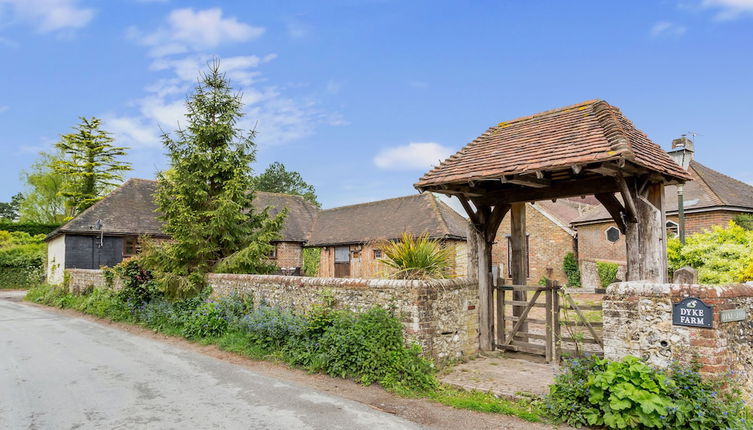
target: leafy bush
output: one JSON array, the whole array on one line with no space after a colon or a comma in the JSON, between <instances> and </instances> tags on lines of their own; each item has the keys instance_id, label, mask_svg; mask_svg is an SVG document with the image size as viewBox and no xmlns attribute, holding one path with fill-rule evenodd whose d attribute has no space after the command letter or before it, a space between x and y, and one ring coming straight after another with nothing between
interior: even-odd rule
<instances>
[{"instance_id":1,"label":"leafy bush","mask_svg":"<svg viewBox=\"0 0 753 430\"><path fill-rule=\"evenodd\" d=\"M266 350L270 351L279 350L285 347L289 341L303 335L307 324L304 319L286 311L266 306L261 306L242 318L239 322L239 327L248 335L252 342Z\"/></svg>"},{"instance_id":2,"label":"leafy bush","mask_svg":"<svg viewBox=\"0 0 753 430\"><path fill-rule=\"evenodd\" d=\"M603 262L597 262L597 271L599 278L601 287L606 288L616 280L619 267L619 265L615 263Z\"/></svg>"},{"instance_id":3,"label":"leafy bush","mask_svg":"<svg viewBox=\"0 0 753 430\"><path fill-rule=\"evenodd\" d=\"M303 248L303 271L305 276L314 277L318 275L319 271L319 267L321 256L321 248Z\"/></svg>"},{"instance_id":4,"label":"leafy bush","mask_svg":"<svg viewBox=\"0 0 753 430\"><path fill-rule=\"evenodd\" d=\"M46 258L46 246L43 241L44 235L33 236L23 231L0 231L0 288L27 288L41 282L44 276L44 266Z\"/></svg>"},{"instance_id":5,"label":"leafy bush","mask_svg":"<svg viewBox=\"0 0 753 430\"><path fill-rule=\"evenodd\" d=\"M581 287L581 277L580 272L577 260L572 252L565 255L563 262L563 269L567 277L567 286L571 288L577 288Z\"/></svg>"},{"instance_id":6,"label":"leafy bush","mask_svg":"<svg viewBox=\"0 0 753 430\"><path fill-rule=\"evenodd\" d=\"M742 227L747 230L753 230L753 214L743 214L736 216L733 220L736 224Z\"/></svg>"},{"instance_id":7,"label":"leafy bush","mask_svg":"<svg viewBox=\"0 0 753 430\"><path fill-rule=\"evenodd\" d=\"M670 270L674 271L685 266L691 266L697 270L700 282L710 284L720 284L749 281L753 280L753 235L753 231L744 229L731 221L727 227L713 226L710 230L688 236L683 246L678 239L672 239L668 241L668 258Z\"/></svg>"},{"instance_id":8,"label":"leafy bush","mask_svg":"<svg viewBox=\"0 0 753 430\"><path fill-rule=\"evenodd\" d=\"M567 361L564 370L556 379L545 402L548 413L553 419L576 427L589 426L605 426L609 428L727 429L746 428L747 411L737 391L732 389L722 390L723 386L730 386L732 381L705 379L698 373L698 364L689 367L676 364L667 370L656 370L635 357L627 357L621 361L609 361L594 357Z\"/></svg>"},{"instance_id":9,"label":"leafy bush","mask_svg":"<svg viewBox=\"0 0 753 430\"><path fill-rule=\"evenodd\" d=\"M222 336L228 330L228 321L223 315L215 302L207 302L199 306L186 318L182 333L186 337L190 339L212 338Z\"/></svg>"},{"instance_id":10,"label":"leafy bush","mask_svg":"<svg viewBox=\"0 0 753 430\"><path fill-rule=\"evenodd\" d=\"M449 249L442 246L441 242L430 239L428 234L423 234L417 238L407 233L403 233L400 241L384 243L381 247L384 254L384 263L396 271L390 276L400 279L422 279L445 278L449 275L451 253Z\"/></svg>"}]
</instances>

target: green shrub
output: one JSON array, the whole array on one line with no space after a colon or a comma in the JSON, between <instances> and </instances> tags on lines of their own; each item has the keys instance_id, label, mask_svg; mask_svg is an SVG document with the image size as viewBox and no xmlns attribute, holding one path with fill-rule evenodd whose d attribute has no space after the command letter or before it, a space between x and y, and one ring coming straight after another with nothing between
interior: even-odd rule
<instances>
[{"instance_id":1,"label":"green shrub","mask_svg":"<svg viewBox=\"0 0 753 430\"><path fill-rule=\"evenodd\" d=\"M563 261L563 269L567 277L567 286L571 288L576 288L581 287L581 278L577 260L573 252L566 254Z\"/></svg>"},{"instance_id":2,"label":"green shrub","mask_svg":"<svg viewBox=\"0 0 753 430\"><path fill-rule=\"evenodd\" d=\"M182 333L186 338L193 339L211 338L223 336L228 328L228 322L223 316L215 302L207 302L199 306L189 315L185 319Z\"/></svg>"},{"instance_id":3,"label":"green shrub","mask_svg":"<svg viewBox=\"0 0 753 430\"><path fill-rule=\"evenodd\" d=\"M606 288L616 280L619 267L619 265L615 263L603 262L597 262L597 271L599 278L601 287Z\"/></svg>"},{"instance_id":4,"label":"green shrub","mask_svg":"<svg viewBox=\"0 0 753 430\"><path fill-rule=\"evenodd\" d=\"M380 246L384 255L383 263L395 270L390 276L400 279L425 279L444 278L448 276L450 267L450 249L442 246L441 242L430 239L428 234L423 234L417 238L407 233L403 233L401 240L396 242L387 242Z\"/></svg>"},{"instance_id":5,"label":"green shrub","mask_svg":"<svg viewBox=\"0 0 753 430\"><path fill-rule=\"evenodd\" d=\"M17 232L23 232L32 236L41 235L45 236L61 226L58 224L50 224L27 222L16 222L0 221L0 231Z\"/></svg>"},{"instance_id":6,"label":"green shrub","mask_svg":"<svg viewBox=\"0 0 753 430\"><path fill-rule=\"evenodd\" d=\"M27 288L41 282L44 277L44 266L46 258L46 246L43 241L44 235L33 236L22 231L0 231L0 288Z\"/></svg>"},{"instance_id":7,"label":"green shrub","mask_svg":"<svg viewBox=\"0 0 753 430\"><path fill-rule=\"evenodd\" d=\"M747 230L731 221L727 227L713 226L710 230L688 236L685 245L680 244L679 239L672 239L668 241L668 259L670 271L673 272L684 266L694 267L698 272L700 282L708 284L722 284L749 281L753 280L753 270L748 270L753 262L753 230Z\"/></svg>"},{"instance_id":8,"label":"green shrub","mask_svg":"<svg viewBox=\"0 0 753 430\"><path fill-rule=\"evenodd\" d=\"M742 214L736 216L733 220L736 224L747 230L753 230L753 214Z\"/></svg>"},{"instance_id":9,"label":"green shrub","mask_svg":"<svg viewBox=\"0 0 753 430\"><path fill-rule=\"evenodd\" d=\"M306 320L287 311L263 305L254 310L239 321L239 327L248 335L250 340L258 346L267 351L274 352L281 350L290 342L303 335L307 325Z\"/></svg>"},{"instance_id":10,"label":"green shrub","mask_svg":"<svg viewBox=\"0 0 753 430\"><path fill-rule=\"evenodd\" d=\"M319 271L319 267L321 256L321 248L303 248L303 274L306 276L313 277L318 276Z\"/></svg>"},{"instance_id":11,"label":"green shrub","mask_svg":"<svg viewBox=\"0 0 753 430\"><path fill-rule=\"evenodd\" d=\"M698 365L684 366L676 364L667 370L656 370L635 357L627 357L621 361L609 361L593 357L568 361L556 379L545 402L547 412L552 419L577 427L588 426L604 426L610 428L735 429L749 428L746 423L748 413L737 391L733 389L722 390L723 386L731 386L731 381L704 379L698 372Z\"/></svg>"}]
</instances>

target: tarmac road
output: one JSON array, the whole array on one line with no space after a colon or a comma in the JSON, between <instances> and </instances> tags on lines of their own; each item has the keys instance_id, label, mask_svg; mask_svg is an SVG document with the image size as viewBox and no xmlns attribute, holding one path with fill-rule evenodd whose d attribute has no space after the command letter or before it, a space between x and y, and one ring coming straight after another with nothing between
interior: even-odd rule
<instances>
[{"instance_id":1,"label":"tarmac road","mask_svg":"<svg viewBox=\"0 0 753 430\"><path fill-rule=\"evenodd\" d=\"M415 429L416 424L358 403L289 382L275 379L218 359L81 319L46 310L20 302L23 293L0 291L0 429L365 429Z\"/></svg>"}]
</instances>

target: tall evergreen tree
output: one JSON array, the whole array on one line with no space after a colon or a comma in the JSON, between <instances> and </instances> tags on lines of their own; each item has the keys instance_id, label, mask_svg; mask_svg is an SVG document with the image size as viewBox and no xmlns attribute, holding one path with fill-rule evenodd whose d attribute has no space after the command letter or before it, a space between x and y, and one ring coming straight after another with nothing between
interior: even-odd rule
<instances>
[{"instance_id":1,"label":"tall evergreen tree","mask_svg":"<svg viewBox=\"0 0 753 430\"><path fill-rule=\"evenodd\" d=\"M0 220L12 221L16 221L18 218L20 205L24 198L23 193L17 193L10 198L12 199L8 202L4 202L0 203Z\"/></svg>"},{"instance_id":2,"label":"tall evergreen tree","mask_svg":"<svg viewBox=\"0 0 753 430\"><path fill-rule=\"evenodd\" d=\"M250 166L255 158L254 132L245 132L237 127L237 121L243 116L241 95L233 93L228 81L220 71L219 62L214 62L200 78L199 83L187 101L187 128L176 130L176 138L163 134L163 142L169 153L172 168L160 174L156 199L164 224L164 230L173 240L146 259L154 266L161 266L156 273L168 292L180 295L203 286L203 274L212 271L243 273L268 273L276 268L265 260L272 249L270 241L278 237L285 213L271 219L267 211L257 212L253 206L252 171Z\"/></svg>"},{"instance_id":3,"label":"tall evergreen tree","mask_svg":"<svg viewBox=\"0 0 753 430\"><path fill-rule=\"evenodd\" d=\"M65 176L66 181L61 195L67 198L67 211L69 216L74 216L90 206L123 181L123 173L131 169L130 163L121 160L126 154L126 148L112 145L113 139L109 133L101 129L101 120L95 117L89 118L81 117L81 123L74 128L74 132L62 136L56 146L63 154L65 158L57 161L52 165L55 171Z\"/></svg>"},{"instance_id":4,"label":"tall evergreen tree","mask_svg":"<svg viewBox=\"0 0 753 430\"><path fill-rule=\"evenodd\" d=\"M319 208L320 205L317 199L315 188L303 180L302 176L296 171L287 170L283 164L279 162L272 162L264 172L257 176L254 180L256 190L270 192L288 194L299 195Z\"/></svg>"}]
</instances>

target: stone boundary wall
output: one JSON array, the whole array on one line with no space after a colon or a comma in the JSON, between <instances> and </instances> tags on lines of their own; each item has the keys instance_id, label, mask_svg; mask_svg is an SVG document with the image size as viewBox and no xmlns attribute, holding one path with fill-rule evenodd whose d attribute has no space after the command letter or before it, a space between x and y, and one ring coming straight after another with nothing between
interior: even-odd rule
<instances>
[{"instance_id":1,"label":"stone boundary wall","mask_svg":"<svg viewBox=\"0 0 753 430\"><path fill-rule=\"evenodd\" d=\"M618 264L618 271L616 277L618 280L622 280L626 279L627 266L624 262L620 262L605 260L596 260L584 259L579 262L581 275L581 285L583 288L590 289L602 288L597 266L597 261L602 261L604 262Z\"/></svg>"},{"instance_id":2,"label":"stone boundary wall","mask_svg":"<svg viewBox=\"0 0 753 430\"><path fill-rule=\"evenodd\" d=\"M742 384L746 402L753 404L753 346L753 285L741 284L722 286L675 284L658 284L639 282L626 282L610 285L603 302L604 324L604 348L605 358L615 360L631 355L645 359L648 363L660 367L667 367L674 361L689 363L696 358L702 366L701 373L707 375L725 375L732 370ZM696 297L713 308L713 328L703 328L672 325L672 306L687 297ZM720 311L730 309L744 309L746 316L743 321L721 322Z\"/></svg>"},{"instance_id":3,"label":"stone boundary wall","mask_svg":"<svg viewBox=\"0 0 753 430\"><path fill-rule=\"evenodd\" d=\"M406 338L421 345L425 355L439 363L475 355L478 350L478 284L475 279L463 278L424 281L406 280L319 278L294 276L262 275L210 274L207 281L213 289L213 297L219 297L235 293L252 295L256 304L264 303L302 313L324 301L324 294L332 297L336 308L361 312L376 306L394 308L403 325ZM79 293L89 289L107 287L103 270L66 269L67 287L70 292ZM116 278L111 288L120 289L120 281Z\"/></svg>"},{"instance_id":4,"label":"stone boundary wall","mask_svg":"<svg viewBox=\"0 0 753 430\"><path fill-rule=\"evenodd\" d=\"M476 355L478 348L478 285L475 279L464 278L423 281L371 279L321 278L261 275L210 274L207 279L213 290L213 295L220 296L228 295L234 292L253 295L255 303L265 303L271 306L277 306L299 312L304 312L322 301L325 294L333 298L335 307L360 312L376 306L394 308L403 325L407 340L420 344L425 354L439 363L454 359Z\"/></svg>"},{"instance_id":5,"label":"stone boundary wall","mask_svg":"<svg viewBox=\"0 0 753 430\"><path fill-rule=\"evenodd\" d=\"M71 292L77 294L95 288L101 288L107 286L107 282L103 271L98 269L65 269L65 273L63 283L66 288ZM121 281L116 277L113 281L112 288L119 289L121 288Z\"/></svg>"}]
</instances>

